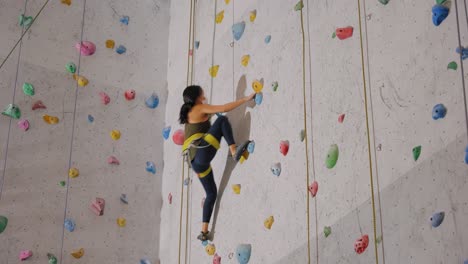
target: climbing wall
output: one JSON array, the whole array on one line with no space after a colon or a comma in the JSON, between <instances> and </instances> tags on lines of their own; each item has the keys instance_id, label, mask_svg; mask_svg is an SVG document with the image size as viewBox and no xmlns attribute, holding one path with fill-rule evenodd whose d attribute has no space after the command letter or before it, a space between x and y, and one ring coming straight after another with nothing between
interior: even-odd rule
<instances>
[{"instance_id":1,"label":"climbing wall","mask_svg":"<svg viewBox=\"0 0 468 264\"><path fill-rule=\"evenodd\" d=\"M251 263L461 263L468 258L467 231L463 227L468 211L466 148L468 144L464 72L457 46L466 45L468 35L466 5L464 1L446 1L438 10L449 10L448 17L437 26L433 22L432 9L436 2L383 1L303 1L303 9L297 1L228 1L194 1L195 46L188 50L191 0L172 7L170 31L169 46L168 82L169 92L165 125L171 125L172 131L184 128L176 123L184 89L191 82L202 86L211 104L223 104L250 94L255 80L263 81L263 102L244 105L227 115L233 126L235 139L239 142L249 139L255 140L255 150L243 164L233 164L227 157L228 149L224 141L212 165L218 189L218 201L212 220L214 239L207 248L196 239L201 227L203 189L196 176L182 166L181 148L170 139L164 145L165 173L163 177L163 197L172 194L172 204L162 209L161 236L161 263L216 263L219 255L222 263L236 263L236 249L239 244L251 244ZM238 41L233 38L240 30L235 24L243 21L246 28ZM192 82L185 78L192 57L194 62ZM313 198L307 185L316 181L319 188ZM216 248L216 257L206 254L213 244ZM240 194L236 194L231 187L240 183ZM289 152L283 151L286 139L289 143ZM274 175L278 168L281 163L281 175ZM247 65L244 55L251 55ZM213 75L213 65L218 71Z\"/></svg>"},{"instance_id":2,"label":"climbing wall","mask_svg":"<svg viewBox=\"0 0 468 264\"><path fill-rule=\"evenodd\" d=\"M28 26L20 27L17 16L25 14L24 23L28 23L28 16L34 17L41 12L0 70L0 102L2 109L12 102L21 109L21 119L14 119L1 115L0 123L0 215L8 218L8 225L0 235L0 263L18 263L21 251L30 250L32 254L27 263L48 263L47 253L53 254L59 263L137 263L142 259L152 263L158 263L160 209L162 205L161 190L161 178L163 171L163 139L159 136L164 124L167 90L166 78L169 1L133 1L131 5L124 1L98 1L72 0L69 6L65 1L12 1L0 0L0 62L3 62ZM78 86L72 74L65 67L70 61L76 65L76 73L90 81L85 87ZM86 57L88 49L82 48L82 53L74 46L82 40L94 43L96 47L94 54ZM34 95L28 95L22 90L25 82L34 85ZM44 115L58 118L58 124L49 124L42 119ZM40 99L47 109L32 110L32 105ZM93 212L90 207L97 197L105 200L105 208L95 203ZM29 129L25 132L17 123L21 120L29 120ZM69 168L79 169L78 177L69 177ZM154 163L155 173L146 170L147 162ZM106 47L106 40L114 40L115 47ZM74 229L64 223L70 219L75 223ZM110 136L113 130L120 132L120 138ZM124 94L134 89L135 98L129 92L127 100ZM80 256L79 248L84 249L84 255ZM120 44L127 49L123 53ZM129 17L128 24L123 18ZM100 208L103 214L98 216Z\"/></svg>"}]
</instances>

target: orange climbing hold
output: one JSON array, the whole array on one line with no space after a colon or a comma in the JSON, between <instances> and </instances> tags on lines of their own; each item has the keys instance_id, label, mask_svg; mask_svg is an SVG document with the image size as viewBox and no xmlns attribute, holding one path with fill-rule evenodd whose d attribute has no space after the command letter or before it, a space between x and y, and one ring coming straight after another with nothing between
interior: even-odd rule
<instances>
[{"instance_id":1,"label":"orange climbing hold","mask_svg":"<svg viewBox=\"0 0 468 264\"><path fill-rule=\"evenodd\" d=\"M113 49L115 46L115 41L110 39L108 41L107 39L105 43L106 47L106 48Z\"/></svg>"},{"instance_id":2,"label":"orange climbing hold","mask_svg":"<svg viewBox=\"0 0 468 264\"><path fill-rule=\"evenodd\" d=\"M79 248L81 249L72 252L71 254L74 258L78 259L82 257L84 254L84 250L83 248Z\"/></svg>"},{"instance_id":3,"label":"orange climbing hold","mask_svg":"<svg viewBox=\"0 0 468 264\"><path fill-rule=\"evenodd\" d=\"M64 4L65 4L69 6L71 5L71 0L61 0L61 3Z\"/></svg>"},{"instance_id":4,"label":"orange climbing hold","mask_svg":"<svg viewBox=\"0 0 468 264\"><path fill-rule=\"evenodd\" d=\"M44 114L43 119L47 124L57 124L59 122L59 118L54 116L45 115Z\"/></svg>"}]
</instances>

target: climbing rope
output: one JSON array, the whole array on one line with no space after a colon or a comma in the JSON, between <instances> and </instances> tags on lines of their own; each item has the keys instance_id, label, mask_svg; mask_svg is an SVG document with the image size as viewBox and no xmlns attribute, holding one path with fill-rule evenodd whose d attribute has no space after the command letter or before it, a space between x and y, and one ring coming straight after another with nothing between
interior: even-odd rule
<instances>
[{"instance_id":1,"label":"climbing rope","mask_svg":"<svg viewBox=\"0 0 468 264\"><path fill-rule=\"evenodd\" d=\"M460 60L460 64L462 84L462 88L464 103L466 128L467 136L467 140L468 138L468 105L467 107L468 102L467 101L466 90L464 74L464 66L462 56L463 55L462 48L460 27L458 11L458 6L457 1L454 1L455 3L456 22L457 24L458 42L460 50L460 57L459 55ZM466 0L464 1L465 5L465 13L466 11ZM468 25L468 15L467 17L467 27Z\"/></svg>"},{"instance_id":2,"label":"climbing rope","mask_svg":"<svg viewBox=\"0 0 468 264\"><path fill-rule=\"evenodd\" d=\"M359 31L360 37L361 64L362 70L363 89L366 125L366 129L368 150L369 167L370 183L371 193L372 211L372 215L374 238L374 242L375 258L376 264L379 263L377 243L377 225L375 203L374 186L371 147L370 129L369 120L369 115L367 97L368 94L367 89L365 71L365 64L364 53L363 38L361 16L361 1L357 0L358 8Z\"/></svg>"}]
</instances>

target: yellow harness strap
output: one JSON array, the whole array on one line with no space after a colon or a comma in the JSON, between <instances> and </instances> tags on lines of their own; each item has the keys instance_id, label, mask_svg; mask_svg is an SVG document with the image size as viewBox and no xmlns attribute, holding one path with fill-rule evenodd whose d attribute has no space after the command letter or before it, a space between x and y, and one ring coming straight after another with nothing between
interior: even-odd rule
<instances>
[{"instance_id":1,"label":"yellow harness strap","mask_svg":"<svg viewBox=\"0 0 468 264\"><path fill-rule=\"evenodd\" d=\"M185 151L189 148L192 142L198 140L202 138L208 143L212 146L217 150L220 148L220 144L218 140L212 135L207 133L208 134L200 133L196 133L185 140L183 146L182 150Z\"/></svg>"}]
</instances>

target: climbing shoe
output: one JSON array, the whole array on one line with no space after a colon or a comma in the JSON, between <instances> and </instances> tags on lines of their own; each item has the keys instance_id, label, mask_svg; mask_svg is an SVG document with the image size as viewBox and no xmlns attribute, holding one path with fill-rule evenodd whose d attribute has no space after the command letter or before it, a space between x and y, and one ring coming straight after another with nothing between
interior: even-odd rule
<instances>
[{"instance_id":1,"label":"climbing shoe","mask_svg":"<svg viewBox=\"0 0 468 264\"><path fill-rule=\"evenodd\" d=\"M247 149L248 146L251 141L249 140L248 140L244 142L244 143L237 147L235 155L233 157L236 162L239 161L243 154Z\"/></svg>"},{"instance_id":2,"label":"climbing shoe","mask_svg":"<svg viewBox=\"0 0 468 264\"><path fill-rule=\"evenodd\" d=\"M201 232L197 237L197 239L203 242L203 241L207 241L209 239L208 234L209 236L209 231L205 232Z\"/></svg>"}]
</instances>

